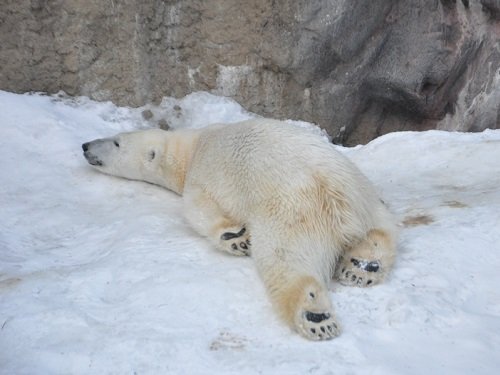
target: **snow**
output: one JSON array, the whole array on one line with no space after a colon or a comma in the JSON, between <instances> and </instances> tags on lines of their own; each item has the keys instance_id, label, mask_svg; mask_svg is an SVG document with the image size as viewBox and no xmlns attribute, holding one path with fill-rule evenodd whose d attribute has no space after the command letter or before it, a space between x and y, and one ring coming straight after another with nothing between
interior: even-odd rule
<instances>
[{"instance_id":1,"label":"snow","mask_svg":"<svg viewBox=\"0 0 500 375\"><path fill-rule=\"evenodd\" d=\"M82 156L80 144L93 139L148 126L141 117L141 109L119 108L110 103L97 103L85 98L69 98L65 96L21 95L0 92L0 374L251 374L496 374L500 365L500 130L489 130L475 135L434 131L393 133L352 149L341 149L370 177L402 224L397 264L385 284L361 290L331 282L331 297L344 332L331 342L309 342L289 330L276 318L250 258L231 257L216 251L188 227L181 215L181 198L157 186L110 177L91 169ZM156 116L165 116L174 127L201 127L210 122L229 122L254 117L231 100L204 93L196 93L180 100L168 98L152 110Z\"/></svg>"}]
</instances>

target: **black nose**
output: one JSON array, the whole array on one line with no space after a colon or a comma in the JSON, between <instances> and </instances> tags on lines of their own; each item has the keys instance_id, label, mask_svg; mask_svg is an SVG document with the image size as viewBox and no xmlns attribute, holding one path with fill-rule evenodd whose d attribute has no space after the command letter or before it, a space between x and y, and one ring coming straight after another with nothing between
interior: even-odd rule
<instances>
[{"instance_id":1,"label":"black nose","mask_svg":"<svg viewBox=\"0 0 500 375\"><path fill-rule=\"evenodd\" d=\"M88 147L89 143L84 143L83 145L82 143L82 148L85 153L88 149Z\"/></svg>"}]
</instances>

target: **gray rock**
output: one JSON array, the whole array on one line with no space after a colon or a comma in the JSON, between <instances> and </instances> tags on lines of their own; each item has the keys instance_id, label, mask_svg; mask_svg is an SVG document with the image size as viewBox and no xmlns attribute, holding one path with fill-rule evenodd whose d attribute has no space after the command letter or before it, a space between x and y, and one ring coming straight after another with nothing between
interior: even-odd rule
<instances>
[{"instance_id":1,"label":"gray rock","mask_svg":"<svg viewBox=\"0 0 500 375\"><path fill-rule=\"evenodd\" d=\"M154 116L153 112L151 110L147 109L141 112L143 119L148 120L152 119Z\"/></svg>"},{"instance_id":2,"label":"gray rock","mask_svg":"<svg viewBox=\"0 0 500 375\"><path fill-rule=\"evenodd\" d=\"M461 1L457 0L259 0L242 1L230 0L141 1L125 0L108 2L77 0L11 0L0 3L0 89L18 92L34 91L55 92L63 90L72 95L86 95L98 100L111 100L120 105L140 106L160 102L163 96L181 97L193 91L203 90L234 98L248 110L270 117L299 119L318 123L327 130L336 142L348 144L364 143L381 134L397 130L447 129L479 131L487 127L496 128L500 123L500 5L498 0Z\"/></svg>"},{"instance_id":3,"label":"gray rock","mask_svg":"<svg viewBox=\"0 0 500 375\"><path fill-rule=\"evenodd\" d=\"M163 130L169 130L171 128L166 119L160 119L158 122L158 127Z\"/></svg>"},{"instance_id":4,"label":"gray rock","mask_svg":"<svg viewBox=\"0 0 500 375\"><path fill-rule=\"evenodd\" d=\"M491 16L496 19L500 19L500 0L480 0L481 3L486 10L489 11Z\"/></svg>"}]
</instances>

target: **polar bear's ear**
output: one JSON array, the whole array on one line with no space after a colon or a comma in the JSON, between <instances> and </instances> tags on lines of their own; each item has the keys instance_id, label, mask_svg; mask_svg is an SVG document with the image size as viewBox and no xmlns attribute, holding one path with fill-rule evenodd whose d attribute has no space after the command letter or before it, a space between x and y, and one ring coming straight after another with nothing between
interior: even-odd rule
<instances>
[{"instance_id":1,"label":"polar bear's ear","mask_svg":"<svg viewBox=\"0 0 500 375\"><path fill-rule=\"evenodd\" d=\"M154 159L156 155L155 151L153 150L151 150L148 155L148 157L149 161L155 160Z\"/></svg>"}]
</instances>

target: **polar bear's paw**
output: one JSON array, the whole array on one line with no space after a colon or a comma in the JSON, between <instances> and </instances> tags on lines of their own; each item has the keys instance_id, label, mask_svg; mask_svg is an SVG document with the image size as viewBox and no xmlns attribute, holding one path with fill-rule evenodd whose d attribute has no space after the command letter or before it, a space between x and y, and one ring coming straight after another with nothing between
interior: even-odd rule
<instances>
[{"instance_id":1,"label":"polar bear's paw","mask_svg":"<svg viewBox=\"0 0 500 375\"><path fill-rule=\"evenodd\" d=\"M339 327L332 313L328 312L320 312L304 311L300 317L297 326L299 333L306 338L312 340L329 340L339 335L340 331Z\"/></svg>"},{"instance_id":2,"label":"polar bear's paw","mask_svg":"<svg viewBox=\"0 0 500 375\"><path fill-rule=\"evenodd\" d=\"M374 285L380 282L383 277L381 270L380 263L375 260L366 260L354 258L347 259L342 259L337 268L336 276L341 284L349 286L355 286L364 287Z\"/></svg>"},{"instance_id":3,"label":"polar bear's paw","mask_svg":"<svg viewBox=\"0 0 500 375\"><path fill-rule=\"evenodd\" d=\"M251 252L250 250L251 248L250 236L247 232L245 227L241 228L227 228L227 231L221 234L220 238L219 247L223 250L233 255L240 256L250 256Z\"/></svg>"},{"instance_id":4,"label":"polar bear's paw","mask_svg":"<svg viewBox=\"0 0 500 375\"><path fill-rule=\"evenodd\" d=\"M329 294L326 288L312 278L306 277L299 281L289 296L293 298L287 302L297 301L294 323L296 331L306 338L312 340L328 340L340 335L340 330L335 318L331 305Z\"/></svg>"}]
</instances>

